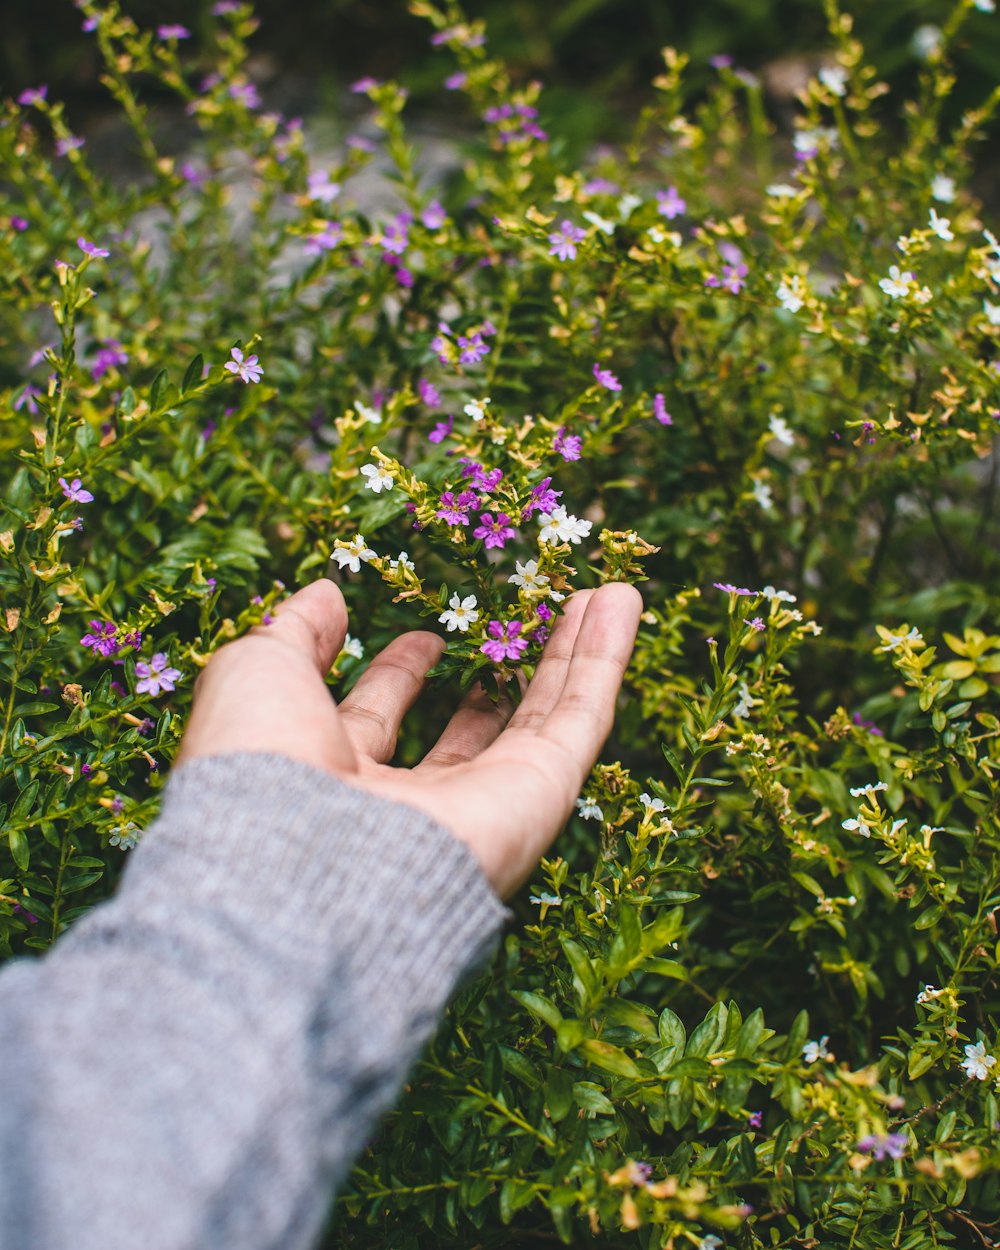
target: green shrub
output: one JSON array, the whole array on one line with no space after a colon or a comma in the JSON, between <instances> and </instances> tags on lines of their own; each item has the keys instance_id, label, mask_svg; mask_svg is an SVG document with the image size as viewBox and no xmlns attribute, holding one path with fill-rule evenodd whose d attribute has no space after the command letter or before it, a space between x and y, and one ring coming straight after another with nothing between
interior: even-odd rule
<instances>
[{"instance_id":1,"label":"green shrub","mask_svg":"<svg viewBox=\"0 0 1000 1250\"><path fill-rule=\"evenodd\" d=\"M0 159L7 191L0 227L3 494L0 938L6 953L45 947L111 887L124 853L149 825L190 704L194 676L220 644L279 609L284 589L340 566L355 633L333 675L348 684L371 652L403 627L446 627L449 645L423 716L405 730L401 760L425 750L456 690L478 676L494 687L532 665L565 594L604 579L642 580L647 608L613 741L490 970L461 993L397 1110L371 1143L329 1231L329 1246L585 1245L908 1248L989 1244L1000 1210L997 1176L998 749L995 440L1000 408L1000 247L966 188L972 149L1000 94L945 131L950 43L989 1L959 3L928 54L916 99L893 105L831 1L829 62L803 96L791 143L774 132L755 82L723 66L704 103L685 111L684 55L669 49L631 144L575 168L547 126L540 88L517 89L457 8L412 4L440 34L443 78L480 120L447 187L427 185L402 121L406 96L394 83L362 83L379 141L347 137L328 162L309 157L301 127L260 109L246 67L250 7L222 0L212 38L198 49L176 31L142 32L114 6L80 2L146 172L127 183L94 167L59 103L37 90L3 106ZM151 81L175 93L200 131L187 157L161 153L142 93ZM352 199L366 166L385 172L392 204L377 211Z\"/></svg>"}]
</instances>

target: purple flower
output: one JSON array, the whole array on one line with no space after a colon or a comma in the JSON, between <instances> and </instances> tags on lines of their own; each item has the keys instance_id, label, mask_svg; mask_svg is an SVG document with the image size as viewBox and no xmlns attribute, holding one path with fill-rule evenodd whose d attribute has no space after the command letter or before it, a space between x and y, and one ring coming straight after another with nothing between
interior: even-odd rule
<instances>
[{"instance_id":1,"label":"purple flower","mask_svg":"<svg viewBox=\"0 0 1000 1250\"><path fill-rule=\"evenodd\" d=\"M251 83L240 84L234 83L229 86L229 94L231 98L241 103L248 109L257 108L260 104L260 97L255 85Z\"/></svg>"},{"instance_id":2,"label":"purple flower","mask_svg":"<svg viewBox=\"0 0 1000 1250\"><path fill-rule=\"evenodd\" d=\"M198 169L195 165L188 161L184 161L180 166L178 172L182 180L192 186L198 187L204 184L207 176L206 173Z\"/></svg>"},{"instance_id":3,"label":"purple flower","mask_svg":"<svg viewBox=\"0 0 1000 1250\"><path fill-rule=\"evenodd\" d=\"M891 1133L886 1135L873 1134L859 1140L856 1144L857 1151L871 1154L872 1158L878 1161L888 1158L899 1159L906 1153L907 1143L906 1133Z\"/></svg>"},{"instance_id":4,"label":"purple flower","mask_svg":"<svg viewBox=\"0 0 1000 1250\"><path fill-rule=\"evenodd\" d=\"M310 256L315 257L333 249L341 242L343 234L341 224L334 222L327 222L321 230L308 235L304 248L305 253Z\"/></svg>"},{"instance_id":5,"label":"purple flower","mask_svg":"<svg viewBox=\"0 0 1000 1250\"><path fill-rule=\"evenodd\" d=\"M748 1126L754 1129L758 1129L762 1126L763 1118L763 1111L755 1111L748 1116Z\"/></svg>"},{"instance_id":6,"label":"purple flower","mask_svg":"<svg viewBox=\"0 0 1000 1250\"><path fill-rule=\"evenodd\" d=\"M766 625L763 619L759 615L749 622L751 628L758 632L764 631L766 629Z\"/></svg>"},{"instance_id":7,"label":"purple flower","mask_svg":"<svg viewBox=\"0 0 1000 1250\"><path fill-rule=\"evenodd\" d=\"M28 229L29 223L27 219L21 216L15 215L10 218L10 227L16 231L22 232Z\"/></svg>"},{"instance_id":8,"label":"purple flower","mask_svg":"<svg viewBox=\"0 0 1000 1250\"><path fill-rule=\"evenodd\" d=\"M157 27L157 36L162 40L181 40L191 38L191 33L187 28L179 24L165 24Z\"/></svg>"},{"instance_id":9,"label":"purple flower","mask_svg":"<svg viewBox=\"0 0 1000 1250\"><path fill-rule=\"evenodd\" d=\"M25 89L18 97L18 103L25 107L29 107L35 105L39 105L46 99L47 93L47 85L43 84L35 88Z\"/></svg>"},{"instance_id":10,"label":"purple flower","mask_svg":"<svg viewBox=\"0 0 1000 1250\"><path fill-rule=\"evenodd\" d=\"M550 488L551 477L546 477L532 489L528 502L522 507L521 514L523 520L528 520L536 510L545 513L551 513L563 493Z\"/></svg>"},{"instance_id":11,"label":"purple flower","mask_svg":"<svg viewBox=\"0 0 1000 1250\"><path fill-rule=\"evenodd\" d=\"M64 495L68 499L80 503L87 503L93 501L94 497L91 492L83 488L82 483L80 478L74 478L69 484L65 478L61 477L58 479Z\"/></svg>"},{"instance_id":12,"label":"purple flower","mask_svg":"<svg viewBox=\"0 0 1000 1250\"><path fill-rule=\"evenodd\" d=\"M505 625L498 620L492 620L486 630L492 637L481 645L481 651L497 664L506 659L519 660L528 646L528 640L519 637L522 626L521 621L511 621Z\"/></svg>"},{"instance_id":13,"label":"purple flower","mask_svg":"<svg viewBox=\"0 0 1000 1250\"><path fill-rule=\"evenodd\" d=\"M451 433L454 422L454 417L450 414L445 420L437 423L434 428L428 435L428 440L434 443L440 443Z\"/></svg>"},{"instance_id":14,"label":"purple flower","mask_svg":"<svg viewBox=\"0 0 1000 1250\"><path fill-rule=\"evenodd\" d=\"M19 903L15 903L12 909L12 914L22 913L28 924L38 924L38 918Z\"/></svg>"},{"instance_id":15,"label":"purple flower","mask_svg":"<svg viewBox=\"0 0 1000 1250\"><path fill-rule=\"evenodd\" d=\"M662 393L657 393L654 397L653 410L655 419L662 425L668 426L673 424L673 418L666 408L665 398Z\"/></svg>"},{"instance_id":16,"label":"purple flower","mask_svg":"<svg viewBox=\"0 0 1000 1250\"><path fill-rule=\"evenodd\" d=\"M380 81L370 76L366 76L357 80L350 85L351 92L357 94L368 94L381 85Z\"/></svg>"},{"instance_id":17,"label":"purple flower","mask_svg":"<svg viewBox=\"0 0 1000 1250\"><path fill-rule=\"evenodd\" d=\"M439 510L435 513L436 517L443 520L452 525L469 525L468 511L473 505L478 503L478 497L472 492L462 492L456 495L454 491L444 491L441 496Z\"/></svg>"},{"instance_id":18,"label":"purple flower","mask_svg":"<svg viewBox=\"0 0 1000 1250\"><path fill-rule=\"evenodd\" d=\"M679 194L675 186L671 186L665 191L657 191L656 196L658 203L658 210L661 215L670 220L685 213L687 207L686 202Z\"/></svg>"},{"instance_id":19,"label":"purple flower","mask_svg":"<svg viewBox=\"0 0 1000 1250\"><path fill-rule=\"evenodd\" d=\"M61 137L56 141L55 148L56 155L61 156L65 156L71 151L76 150L85 145L85 139L79 136L70 135L65 137Z\"/></svg>"},{"instance_id":20,"label":"purple flower","mask_svg":"<svg viewBox=\"0 0 1000 1250\"><path fill-rule=\"evenodd\" d=\"M599 384L609 390L615 392L621 392L622 386L618 378L609 370L601 369L598 363L593 364L593 375Z\"/></svg>"},{"instance_id":21,"label":"purple flower","mask_svg":"<svg viewBox=\"0 0 1000 1250\"><path fill-rule=\"evenodd\" d=\"M548 623L554 618L554 610L546 602L539 602L536 608L536 613L542 621Z\"/></svg>"},{"instance_id":22,"label":"purple flower","mask_svg":"<svg viewBox=\"0 0 1000 1250\"><path fill-rule=\"evenodd\" d=\"M729 583L713 583L714 587L724 592L741 596L752 596L755 592L747 588L738 587Z\"/></svg>"},{"instance_id":23,"label":"purple flower","mask_svg":"<svg viewBox=\"0 0 1000 1250\"><path fill-rule=\"evenodd\" d=\"M446 90L452 91L462 89L467 85L468 79L468 73L460 71L446 77L443 84Z\"/></svg>"},{"instance_id":24,"label":"purple flower","mask_svg":"<svg viewBox=\"0 0 1000 1250\"><path fill-rule=\"evenodd\" d=\"M308 193L311 200L327 203L336 198L340 192L340 184L330 180L329 172L325 170L318 170L310 173L307 179Z\"/></svg>"},{"instance_id":25,"label":"purple flower","mask_svg":"<svg viewBox=\"0 0 1000 1250\"><path fill-rule=\"evenodd\" d=\"M462 476L471 479L469 484L473 489L487 493L492 492L503 478L503 471L498 468L487 470L475 460L463 457L458 461L462 466Z\"/></svg>"},{"instance_id":26,"label":"purple flower","mask_svg":"<svg viewBox=\"0 0 1000 1250\"><path fill-rule=\"evenodd\" d=\"M136 675L140 678L135 687L136 694L147 693L154 697L162 692L172 692L175 688L175 683L182 675L180 671L169 666L167 654L163 653L155 653L148 664L143 661L137 661L135 668Z\"/></svg>"},{"instance_id":27,"label":"purple flower","mask_svg":"<svg viewBox=\"0 0 1000 1250\"><path fill-rule=\"evenodd\" d=\"M24 386L12 403L15 411L19 411L24 407L32 415L36 415L40 409L36 401L42 394L40 390L29 383Z\"/></svg>"},{"instance_id":28,"label":"purple flower","mask_svg":"<svg viewBox=\"0 0 1000 1250\"><path fill-rule=\"evenodd\" d=\"M247 384L260 382L263 371L262 367L258 364L258 358L255 354L244 360L244 353L238 348L234 346L231 350L231 360L225 362L224 368L235 376L239 376Z\"/></svg>"},{"instance_id":29,"label":"purple flower","mask_svg":"<svg viewBox=\"0 0 1000 1250\"><path fill-rule=\"evenodd\" d=\"M217 0L212 6L211 12L215 16L225 16L237 12L241 6L240 0Z\"/></svg>"},{"instance_id":30,"label":"purple flower","mask_svg":"<svg viewBox=\"0 0 1000 1250\"><path fill-rule=\"evenodd\" d=\"M588 196L603 195L616 195L620 192L620 188L618 184L603 177L598 177L587 182L582 189L584 194Z\"/></svg>"},{"instance_id":31,"label":"purple flower","mask_svg":"<svg viewBox=\"0 0 1000 1250\"><path fill-rule=\"evenodd\" d=\"M553 439L553 448L567 462L581 459L582 449L582 436L566 433L565 427L561 427Z\"/></svg>"},{"instance_id":32,"label":"purple flower","mask_svg":"<svg viewBox=\"0 0 1000 1250\"><path fill-rule=\"evenodd\" d=\"M96 17L90 17L85 19L80 29L85 33L90 33L97 29L100 20Z\"/></svg>"},{"instance_id":33,"label":"purple flower","mask_svg":"<svg viewBox=\"0 0 1000 1250\"><path fill-rule=\"evenodd\" d=\"M100 655L107 658L113 655L121 648L117 640L117 626L111 622L102 622L98 620L90 620L90 631L81 638L80 643L83 647L91 649L95 655Z\"/></svg>"},{"instance_id":34,"label":"purple flower","mask_svg":"<svg viewBox=\"0 0 1000 1250\"><path fill-rule=\"evenodd\" d=\"M439 201L435 200L421 212L421 223L429 230L436 231L441 229L447 221L447 215Z\"/></svg>"},{"instance_id":35,"label":"purple flower","mask_svg":"<svg viewBox=\"0 0 1000 1250\"><path fill-rule=\"evenodd\" d=\"M421 401L429 407L434 407L440 403L440 394L434 385L425 379L420 379L418 383L418 393Z\"/></svg>"},{"instance_id":36,"label":"purple flower","mask_svg":"<svg viewBox=\"0 0 1000 1250\"><path fill-rule=\"evenodd\" d=\"M733 62L732 56L727 54L718 54L709 58L709 65L716 69L728 68L732 66Z\"/></svg>"},{"instance_id":37,"label":"purple flower","mask_svg":"<svg viewBox=\"0 0 1000 1250\"><path fill-rule=\"evenodd\" d=\"M479 363L489 352L489 346L483 339L482 334L477 332L470 336L459 336L457 341L460 348L460 361L464 364L472 364Z\"/></svg>"},{"instance_id":38,"label":"purple flower","mask_svg":"<svg viewBox=\"0 0 1000 1250\"><path fill-rule=\"evenodd\" d=\"M82 236L77 238L77 245L87 256L97 258L107 258L110 254L109 250L100 247L90 242Z\"/></svg>"},{"instance_id":39,"label":"purple flower","mask_svg":"<svg viewBox=\"0 0 1000 1250\"><path fill-rule=\"evenodd\" d=\"M855 712L852 717L852 722L859 728L866 730L874 736L884 736L882 731L878 728L874 722L863 719L860 712Z\"/></svg>"},{"instance_id":40,"label":"purple flower","mask_svg":"<svg viewBox=\"0 0 1000 1250\"><path fill-rule=\"evenodd\" d=\"M409 220L405 215L400 215L395 222L389 224L382 230L381 245L384 253L391 256L399 256L405 251L409 244L408 229Z\"/></svg>"},{"instance_id":41,"label":"purple flower","mask_svg":"<svg viewBox=\"0 0 1000 1250\"><path fill-rule=\"evenodd\" d=\"M573 225L570 221L564 220L560 226L559 231L551 233L547 238L551 245L549 254L554 256L563 261L576 258L577 254L576 244L582 241L586 236L586 231Z\"/></svg>"},{"instance_id":42,"label":"purple flower","mask_svg":"<svg viewBox=\"0 0 1000 1250\"><path fill-rule=\"evenodd\" d=\"M516 533L515 529L510 526L511 519L505 512L498 513L495 519L491 512L480 513L480 524L473 532L473 537L483 540L486 549L494 548L502 549L507 541L515 537Z\"/></svg>"},{"instance_id":43,"label":"purple flower","mask_svg":"<svg viewBox=\"0 0 1000 1250\"><path fill-rule=\"evenodd\" d=\"M103 346L98 352L91 370L94 381L99 380L111 369L128 363L129 358L126 352L122 349L120 341L113 339L106 339Z\"/></svg>"}]
</instances>

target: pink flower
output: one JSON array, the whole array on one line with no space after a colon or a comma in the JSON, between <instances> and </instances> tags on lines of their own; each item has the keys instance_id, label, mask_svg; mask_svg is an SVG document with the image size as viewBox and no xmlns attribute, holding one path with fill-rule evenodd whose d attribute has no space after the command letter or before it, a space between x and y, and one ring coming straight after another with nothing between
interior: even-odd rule
<instances>
[{"instance_id":1,"label":"pink flower","mask_svg":"<svg viewBox=\"0 0 1000 1250\"><path fill-rule=\"evenodd\" d=\"M182 25L178 24L165 24L157 27L157 36L162 40L181 40L190 38L190 31Z\"/></svg>"},{"instance_id":2,"label":"pink flower","mask_svg":"<svg viewBox=\"0 0 1000 1250\"><path fill-rule=\"evenodd\" d=\"M447 215L441 204L436 199L421 212L421 223L429 230L436 231L441 229L447 221Z\"/></svg>"},{"instance_id":3,"label":"pink flower","mask_svg":"<svg viewBox=\"0 0 1000 1250\"><path fill-rule=\"evenodd\" d=\"M673 418L666 408L665 398L662 393L657 393L654 397L653 410L655 419L662 425L668 426L673 424Z\"/></svg>"},{"instance_id":4,"label":"pink flower","mask_svg":"<svg viewBox=\"0 0 1000 1250\"><path fill-rule=\"evenodd\" d=\"M505 625L498 620L492 620L486 630L492 637L481 645L481 651L497 664L506 659L519 660L528 646L528 640L519 637L522 626L521 621L511 621Z\"/></svg>"},{"instance_id":5,"label":"pink flower","mask_svg":"<svg viewBox=\"0 0 1000 1250\"><path fill-rule=\"evenodd\" d=\"M478 503L478 497L472 492L462 492L456 495L454 491L446 491L441 494L440 507L435 516L453 525L469 525L468 509Z\"/></svg>"},{"instance_id":6,"label":"pink flower","mask_svg":"<svg viewBox=\"0 0 1000 1250\"><path fill-rule=\"evenodd\" d=\"M90 242L82 236L77 238L77 243L79 247L87 256L97 258L106 258L111 254L108 250L100 247Z\"/></svg>"},{"instance_id":7,"label":"pink flower","mask_svg":"<svg viewBox=\"0 0 1000 1250\"><path fill-rule=\"evenodd\" d=\"M665 191L658 191L656 195L659 213L669 220L681 215L685 212L687 207L686 202L679 194L675 186L671 186Z\"/></svg>"},{"instance_id":8,"label":"pink flower","mask_svg":"<svg viewBox=\"0 0 1000 1250\"><path fill-rule=\"evenodd\" d=\"M47 93L47 86L43 84L38 87L24 90L18 97L18 103L25 107L29 107L33 105L39 105L46 99Z\"/></svg>"},{"instance_id":9,"label":"pink flower","mask_svg":"<svg viewBox=\"0 0 1000 1250\"><path fill-rule=\"evenodd\" d=\"M434 443L440 443L451 433L454 422L454 417L450 414L445 420L437 423L434 428L428 435L428 440Z\"/></svg>"},{"instance_id":10,"label":"pink flower","mask_svg":"<svg viewBox=\"0 0 1000 1250\"><path fill-rule=\"evenodd\" d=\"M418 383L418 393L420 398L423 403L430 407L434 407L440 403L440 394L433 384L424 379L420 379Z\"/></svg>"},{"instance_id":11,"label":"pink flower","mask_svg":"<svg viewBox=\"0 0 1000 1250\"><path fill-rule=\"evenodd\" d=\"M479 363L489 352L489 345L484 341L481 333L475 333L468 337L460 336L457 341L460 348L460 361L464 364Z\"/></svg>"},{"instance_id":12,"label":"pink flower","mask_svg":"<svg viewBox=\"0 0 1000 1250\"><path fill-rule=\"evenodd\" d=\"M530 519L535 510L548 514L557 506L557 502L563 492L551 489L551 477L546 477L532 489L528 502L522 507L521 514L524 520Z\"/></svg>"},{"instance_id":13,"label":"pink flower","mask_svg":"<svg viewBox=\"0 0 1000 1250\"><path fill-rule=\"evenodd\" d=\"M600 385L613 392L620 392L623 386L611 370L601 369L598 363L593 364L593 375Z\"/></svg>"},{"instance_id":14,"label":"pink flower","mask_svg":"<svg viewBox=\"0 0 1000 1250\"><path fill-rule=\"evenodd\" d=\"M553 440L553 448L567 462L581 459L582 447L582 436L565 433L565 427L561 427Z\"/></svg>"},{"instance_id":15,"label":"pink flower","mask_svg":"<svg viewBox=\"0 0 1000 1250\"><path fill-rule=\"evenodd\" d=\"M502 549L506 542L515 537L517 531L510 525L511 519L506 513L498 513L495 520L491 512L480 513L480 524L473 532L473 537L484 540L484 546L488 549L493 548Z\"/></svg>"},{"instance_id":16,"label":"pink flower","mask_svg":"<svg viewBox=\"0 0 1000 1250\"><path fill-rule=\"evenodd\" d=\"M256 354L245 359L242 350L235 346L231 350L231 360L225 362L224 369L239 377L247 384L260 382L263 371L262 367L258 364L258 358Z\"/></svg>"}]
</instances>

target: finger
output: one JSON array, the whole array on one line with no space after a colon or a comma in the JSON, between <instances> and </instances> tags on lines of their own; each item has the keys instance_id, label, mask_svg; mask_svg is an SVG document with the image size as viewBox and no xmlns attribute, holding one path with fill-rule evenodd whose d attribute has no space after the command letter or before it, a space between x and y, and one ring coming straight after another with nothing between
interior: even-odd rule
<instances>
[{"instance_id":1,"label":"finger","mask_svg":"<svg viewBox=\"0 0 1000 1250\"><path fill-rule=\"evenodd\" d=\"M473 759L492 744L508 723L514 710L513 702L505 695L497 703L492 700L480 684L465 694L461 703L438 740L418 766L421 771L447 767Z\"/></svg>"},{"instance_id":2,"label":"finger","mask_svg":"<svg viewBox=\"0 0 1000 1250\"><path fill-rule=\"evenodd\" d=\"M580 785L592 766L612 726L617 695L632 651L642 609L641 597L635 588L625 583L613 583L601 587L588 602L577 632L563 686L555 705L537 734L549 744L557 745L571 764L575 759Z\"/></svg>"},{"instance_id":3,"label":"finger","mask_svg":"<svg viewBox=\"0 0 1000 1250\"><path fill-rule=\"evenodd\" d=\"M564 614L558 619L525 695L510 723L509 732L536 731L544 722L555 705L563 688L570 663L576 638L588 604L595 592L591 590L577 591L568 601Z\"/></svg>"},{"instance_id":4,"label":"finger","mask_svg":"<svg viewBox=\"0 0 1000 1250\"><path fill-rule=\"evenodd\" d=\"M299 590L272 610L272 623L256 627L251 633L255 637L265 638L291 647L305 654L315 665L321 676L326 676L341 650L346 636L348 619L346 606L340 589L328 580L321 579Z\"/></svg>"},{"instance_id":5,"label":"finger","mask_svg":"<svg viewBox=\"0 0 1000 1250\"><path fill-rule=\"evenodd\" d=\"M442 638L428 632L415 631L397 637L378 653L339 708L341 717L356 751L380 763L387 763L393 757L401 721L420 693L428 671L438 660L444 645Z\"/></svg>"}]
</instances>

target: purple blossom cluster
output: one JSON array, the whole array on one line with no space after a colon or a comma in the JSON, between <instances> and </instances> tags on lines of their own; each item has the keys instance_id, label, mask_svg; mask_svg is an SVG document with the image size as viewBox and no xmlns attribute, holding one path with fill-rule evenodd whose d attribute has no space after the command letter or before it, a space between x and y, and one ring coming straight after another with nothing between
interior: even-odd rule
<instances>
[{"instance_id":1,"label":"purple blossom cluster","mask_svg":"<svg viewBox=\"0 0 1000 1250\"><path fill-rule=\"evenodd\" d=\"M499 105L488 108L483 114L483 121L496 126L496 135L504 144L528 138L544 141L548 138L547 133L537 124L538 110L529 104L505 102Z\"/></svg>"},{"instance_id":2,"label":"purple blossom cluster","mask_svg":"<svg viewBox=\"0 0 1000 1250\"><path fill-rule=\"evenodd\" d=\"M96 619L89 620L90 631L80 639L80 644L97 655L107 658L114 656L122 649L128 647L138 650L142 642L142 633L137 630L124 633L120 640L118 637L119 627L110 621L103 622Z\"/></svg>"},{"instance_id":3,"label":"purple blossom cluster","mask_svg":"<svg viewBox=\"0 0 1000 1250\"><path fill-rule=\"evenodd\" d=\"M497 664L506 659L517 661L522 657L528 646L528 640L520 637L522 622L514 620L505 624L498 620L491 620L486 628L490 638L480 646L481 651Z\"/></svg>"}]
</instances>

